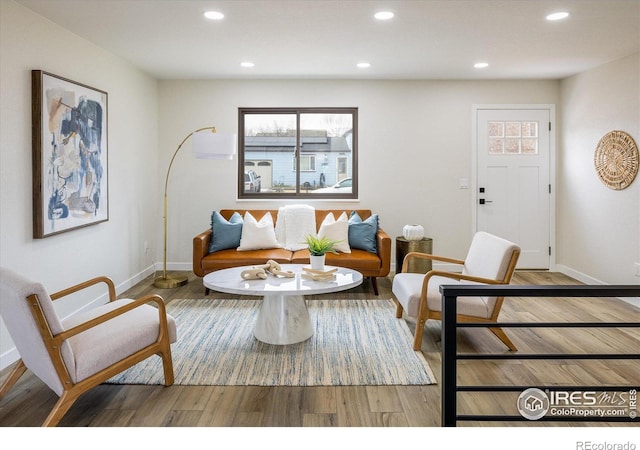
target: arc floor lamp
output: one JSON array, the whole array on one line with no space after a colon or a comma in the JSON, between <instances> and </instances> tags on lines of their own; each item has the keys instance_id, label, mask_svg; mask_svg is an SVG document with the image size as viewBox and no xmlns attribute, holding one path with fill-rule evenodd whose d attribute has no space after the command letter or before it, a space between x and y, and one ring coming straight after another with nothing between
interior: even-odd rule
<instances>
[{"instance_id":1,"label":"arc floor lamp","mask_svg":"<svg viewBox=\"0 0 640 450\"><path fill-rule=\"evenodd\" d=\"M193 154L198 159L231 160L236 151L236 134L218 133L215 127L205 127L196 130L188 134L180 144L174 153L170 161L165 180L164 197L163 228L164 234L163 257L163 274L155 279L154 286L162 289L179 287L187 283L187 276L167 276L167 256L168 184L170 172L175 158L185 142L191 137L193 137Z\"/></svg>"}]
</instances>

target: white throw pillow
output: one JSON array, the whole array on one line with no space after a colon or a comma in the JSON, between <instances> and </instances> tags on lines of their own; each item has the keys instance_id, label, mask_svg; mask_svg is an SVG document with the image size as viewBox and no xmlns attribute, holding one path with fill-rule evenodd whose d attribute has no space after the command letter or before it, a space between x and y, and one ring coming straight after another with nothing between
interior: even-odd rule
<instances>
[{"instance_id":1,"label":"white throw pillow","mask_svg":"<svg viewBox=\"0 0 640 450\"><path fill-rule=\"evenodd\" d=\"M348 217L344 211L336 221L333 213L328 213L322 223L318 232L318 237L325 237L331 240L338 241L340 242L333 247L339 252L346 253L351 253L351 252L348 240Z\"/></svg>"},{"instance_id":2,"label":"white throw pillow","mask_svg":"<svg viewBox=\"0 0 640 450\"><path fill-rule=\"evenodd\" d=\"M275 231L272 217L269 211L261 218L259 222L248 212L246 212L244 218L240 244L237 250L240 251L261 249L278 248L280 247L276 240Z\"/></svg>"}]
</instances>

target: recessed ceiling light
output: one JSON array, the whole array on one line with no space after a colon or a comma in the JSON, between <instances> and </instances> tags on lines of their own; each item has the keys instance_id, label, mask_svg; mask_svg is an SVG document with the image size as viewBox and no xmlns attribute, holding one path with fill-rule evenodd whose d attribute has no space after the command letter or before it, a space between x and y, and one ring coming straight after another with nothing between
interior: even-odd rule
<instances>
[{"instance_id":1,"label":"recessed ceiling light","mask_svg":"<svg viewBox=\"0 0 640 450\"><path fill-rule=\"evenodd\" d=\"M247 68L251 68L255 66L254 62L246 61L245 62L241 62L240 66Z\"/></svg>"},{"instance_id":2,"label":"recessed ceiling light","mask_svg":"<svg viewBox=\"0 0 640 450\"><path fill-rule=\"evenodd\" d=\"M393 18L394 17L394 13L390 11L381 11L374 14L374 17L379 20L389 20Z\"/></svg>"},{"instance_id":3,"label":"recessed ceiling light","mask_svg":"<svg viewBox=\"0 0 640 450\"><path fill-rule=\"evenodd\" d=\"M558 12L547 15L546 18L549 21L555 21L564 19L568 17L570 13L566 12Z\"/></svg>"},{"instance_id":4,"label":"recessed ceiling light","mask_svg":"<svg viewBox=\"0 0 640 450\"><path fill-rule=\"evenodd\" d=\"M224 14L218 11L206 11L204 14L204 15L207 19L214 20L221 20L224 18Z\"/></svg>"},{"instance_id":5,"label":"recessed ceiling light","mask_svg":"<svg viewBox=\"0 0 640 450\"><path fill-rule=\"evenodd\" d=\"M367 68L368 68L372 65L370 63L366 62L359 62L358 64L357 62L357 67L362 69Z\"/></svg>"},{"instance_id":6,"label":"recessed ceiling light","mask_svg":"<svg viewBox=\"0 0 640 450\"><path fill-rule=\"evenodd\" d=\"M486 62L479 62L474 64L474 68L475 68L479 69L488 67L490 65Z\"/></svg>"}]
</instances>

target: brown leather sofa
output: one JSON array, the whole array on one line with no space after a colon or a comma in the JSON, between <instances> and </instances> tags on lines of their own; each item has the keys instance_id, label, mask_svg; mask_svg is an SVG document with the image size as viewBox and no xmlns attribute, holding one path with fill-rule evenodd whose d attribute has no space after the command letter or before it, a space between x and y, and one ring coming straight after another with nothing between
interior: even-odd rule
<instances>
[{"instance_id":1,"label":"brown leather sofa","mask_svg":"<svg viewBox=\"0 0 640 450\"><path fill-rule=\"evenodd\" d=\"M196 275L202 277L213 271L231 267L263 264L270 259L282 264L310 264L309 252L307 249L292 251L281 248L241 251L234 249L227 249L209 253L209 246L212 234L211 227L193 238L193 270ZM378 227L377 240L377 254L363 250L351 248L351 253L326 254L326 264L332 266L346 267L359 271L363 276L371 279L374 292L378 296L377 277L385 277L390 273L391 251L391 239L386 232ZM275 225L277 218L278 210L242 210L223 209L218 212L228 221L233 213L237 212L243 216L248 211L259 221L265 213L270 212ZM344 211L349 215L353 210L316 210L316 226L319 227L327 214L332 212L337 219ZM364 221L372 215L372 211L357 209L356 211Z\"/></svg>"}]
</instances>

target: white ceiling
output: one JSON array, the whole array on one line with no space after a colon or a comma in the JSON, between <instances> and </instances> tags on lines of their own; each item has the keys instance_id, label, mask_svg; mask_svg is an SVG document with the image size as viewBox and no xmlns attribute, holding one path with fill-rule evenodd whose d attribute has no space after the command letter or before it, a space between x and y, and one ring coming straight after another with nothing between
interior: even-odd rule
<instances>
[{"instance_id":1,"label":"white ceiling","mask_svg":"<svg viewBox=\"0 0 640 450\"><path fill-rule=\"evenodd\" d=\"M20 4L125 59L158 79L264 78L460 79L562 78L640 51L640 0L263 0L15 0ZM570 11L570 18L561 22L547 22L544 16L559 10ZM393 10L396 18L386 22L375 21L373 14L380 10ZM204 19L202 12L217 9L225 14L225 19L217 22ZM486 60L491 65L483 70L473 69L473 63ZM370 69L358 69L355 64L362 61L371 62ZM249 69L239 66L245 59L254 62L256 66Z\"/></svg>"}]
</instances>

